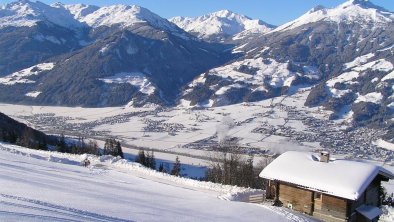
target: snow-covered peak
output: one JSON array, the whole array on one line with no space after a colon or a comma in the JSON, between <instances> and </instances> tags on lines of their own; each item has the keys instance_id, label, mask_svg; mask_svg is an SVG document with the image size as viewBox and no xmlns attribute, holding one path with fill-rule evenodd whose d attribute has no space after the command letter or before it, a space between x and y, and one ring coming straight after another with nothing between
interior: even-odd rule
<instances>
[{"instance_id":1,"label":"snow-covered peak","mask_svg":"<svg viewBox=\"0 0 394 222\"><path fill-rule=\"evenodd\" d=\"M319 5L317 6L316 6L307 12L307 14L309 14L319 11L323 11L327 9L325 6Z\"/></svg>"},{"instance_id":2,"label":"snow-covered peak","mask_svg":"<svg viewBox=\"0 0 394 222\"><path fill-rule=\"evenodd\" d=\"M82 27L82 24L73 18L75 17L67 10L63 8L59 7L54 7L50 6L38 1L34 2L27 0L21 0L5 5L0 8L0 27L14 26L17 27L30 26L35 26L37 22L42 21L47 21L63 27L72 28Z\"/></svg>"},{"instance_id":3,"label":"snow-covered peak","mask_svg":"<svg viewBox=\"0 0 394 222\"><path fill-rule=\"evenodd\" d=\"M127 5L113 5L100 8L91 13L81 17L80 21L87 23L90 27L108 26L119 25L123 27L131 26L137 23L143 23L147 22L153 27L162 29L170 31L178 31L178 28L173 24L165 19L164 19L145 8L135 5L131 6Z\"/></svg>"},{"instance_id":4,"label":"snow-covered peak","mask_svg":"<svg viewBox=\"0 0 394 222\"><path fill-rule=\"evenodd\" d=\"M377 6L372 3L368 0L349 0L339 6L342 7L347 7L356 5L367 8L381 8Z\"/></svg>"},{"instance_id":5,"label":"snow-covered peak","mask_svg":"<svg viewBox=\"0 0 394 222\"><path fill-rule=\"evenodd\" d=\"M383 26L390 23L394 22L394 14L380 7L373 4L367 0L350 0L334 8L330 9L322 7L316 7L306 13L297 19L287 23L272 31L282 31L292 29L303 25L320 21L324 21L340 23L356 23L368 25L371 24L379 26Z\"/></svg>"},{"instance_id":6,"label":"snow-covered peak","mask_svg":"<svg viewBox=\"0 0 394 222\"><path fill-rule=\"evenodd\" d=\"M65 5L61 3L55 3L51 6L54 7L60 8L64 8L67 10L73 15L75 19L79 20L88 15L99 9L99 6L81 4L67 5Z\"/></svg>"},{"instance_id":7,"label":"snow-covered peak","mask_svg":"<svg viewBox=\"0 0 394 222\"><path fill-rule=\"evenodd\" d=\"M209 38L212 36L219 35L232 36L242 32L246 30L253 30L253 32L265 33L271 30L272 26L265 23L259 20L254 20L242 15L237 14L228 10L223 10L216 12L212 13L198 17L193 18L189 17L174 17L169 20L174 23L183 29L189 32L193 33L197 33L198 36L202 38Z\"/></svg>"},{"instance_id":8,"label":"snow-covered peak","mask_svg":"<svg viewBox=\"0 0 394 222\"><path fill-rule=\"evenodd\" d=\"M214 16L224 18L232 18L241 17L241 15L239 15L229 10L222 10L209 14L210 16Z\"/></svg>"}]
</instances>

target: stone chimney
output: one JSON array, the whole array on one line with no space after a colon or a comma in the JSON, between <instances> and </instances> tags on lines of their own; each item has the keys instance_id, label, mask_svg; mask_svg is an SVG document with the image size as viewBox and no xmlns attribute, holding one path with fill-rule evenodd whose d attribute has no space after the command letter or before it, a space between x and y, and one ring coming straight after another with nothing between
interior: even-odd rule
<instances>
[{"instance_id":1,"label":"stone chimney","mask_svg":"<svg viewBox=\"0 0 394 222\"><path fill-rule=\"evenodd\" d=\"M321 151L320 156L320 162L323 162L328 163L330 159L330 153L326 151Z\"/></svg>"}]
</instances>

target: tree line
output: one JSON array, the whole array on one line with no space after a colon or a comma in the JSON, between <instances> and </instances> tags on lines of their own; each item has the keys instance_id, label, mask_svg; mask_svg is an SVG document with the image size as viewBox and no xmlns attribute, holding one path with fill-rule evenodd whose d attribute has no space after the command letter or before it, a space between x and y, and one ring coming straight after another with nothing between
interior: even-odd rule
<instances>
[{"instance_id":1,"label":"tree line","mask_svg":"<svg viewBox=\"0 0 394 222\"><path fill-rule=\"evenodd\" d=\"M119 156L124 159L124 153L123 155L122 147L120 142L113 138L106 138L104 146L102 151L95 140L88 140L87 142L85 137L80 137L75 141L66 141L64 134L61 134L58 138L57 145L56 143L55 150L62 153L81 154L85 154L102 155L106 155Z\"/></svg>"},{"instance_id":2,"label":"tree line","mask_svg":"<svg viewBox=\"0 0 394 222\"><path fill-rule=\"evenodd\" d=\"M263 168L271 162L268 160L262 161L257 164L254 164L254 158L252 154L247 157L242 153L242 148L234 141L229 140L225 140L219 144L217 148L215 154L210 155L210 166L206 173L206 180L211 182L244 187L258 188L261 189L264 185L264 180L258 176Z\"/></svg>"},{"instance_id":3,"label":"tree line","mask_svg":"<svg viewBox=\"0 0 394 222\"><path fill-rule=\"evenodd\" d=\"M149 151L145 152L144 150L140 150L137 155L135 159L135 162L139 163L144 166L150 168L154 170L158 170L156 168L156 160L154 155L154 151ZM159 172L168 173L175 176L181 176L181 163L178 156L176 156L175 162L171 170L166 170L163 163L161 163L158 169Z\"/></svg>"},{"instance_id":4,"label":"tree line","mask_svg":"<svg viewBox=\"0 0 394 222\"><path fill-rule=\"evenodd\" d=\"M2 130L0 134L0 141L2 141L33 149L40 150L48 150L48 143L50 144L54 144L55 138L56 137L51 137L44 135L44 136L36 133L32 128L25 128L21 134L11 131ZM50 138L52 139L47 139Z\"/></svg>"}]
</instances>

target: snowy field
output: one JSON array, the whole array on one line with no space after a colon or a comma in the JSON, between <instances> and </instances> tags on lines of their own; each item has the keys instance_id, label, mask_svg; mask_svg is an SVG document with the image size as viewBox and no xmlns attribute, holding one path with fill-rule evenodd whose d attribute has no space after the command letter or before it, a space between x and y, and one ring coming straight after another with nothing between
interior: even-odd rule
<instances>
[{"instance_id":1,"label":"snowy field","mask_svg":"<svg viewBox=\"0 0 394 222\"><path fill-rule=\"evenodd\" d=\"M318 108L308 108L303 105L309 92L308 88L295 90L293 95L284 96L253 103L245 103L213 108L194 108L181 106L170 108L163 108L152 106L143 108L123 107L92 108L68 107L31 106L0 104L0 111L31 126L50 134L58 134L62 133L72 136L82 136L102 140L110 136L121 140L123 147L131 148L125 152L136 154L139 148L145 148L154 149L157 155L162 155L164 159L174 161L175 155L179 155L189 163L196 164L196 159L207 157L220 140L226 137L235 138L244 149L246 155L252 153L256 156L277 154L288 150L311 151L318 149L326 149L335 154L344 155L348 158L355 158L380 161L390 165L394 165L394 145L381 139L383 131L366 128L360 128L354 131L348 131L352 117L351 112L343 114L343 118L335 121L328 120L331 112Z\"/></svg>"},{"instance_id":2,"label":"snowy field","mask_svg":"<svg viewBox=\"0 0 394 222\"><path fill-rule=\"evenodd\" d=\"M279 127L284 125L296 131L301 131L308 128L301 120L289 119L287 107L298 107L301 111L306 112L302 104L308 93L301 93L288 98L281 97L256 103L242 104L206 109L191 109L181 106L168 109L153 107L144 108L122 107L98 108L27 106L4 104L0 104L0 111L49 133L64 132L71 135L81 133L87 133L93 137L103 137L109 134L119 138L130 145L166 150L186 151L186 153L193 153L190 148L197 150L205 148L218 141L220 135L240 138L240 144L246 147L279 151L286 148L280 144L287 144L295 149L304 149L308 150L316 148L318 144L296 142L286 136L275 135L266 137L266 133L256 132L260 126ZM319 118L328 118L329 113L314 109L311 114ZM232 119L232 123L227 127L221 128L223 117Z\"/></svg>"},{"instance_id":3,"label":"snowy field","mask_svg":"<svg viewBox=\"0 0 394 222\"><path fill-rule=\"evenodd\" d=\"M262 205L238 202L244 195L262 191L227 186L175 177L150 170L133 163L107 156L101 157L82 155L74 155L43 151L37 151L11 145L0 143L0 221L312 221L312 219L288 211L284 209ZM79 166L80 161L87 157L91 160L91 166L87 168Z\"/></svg>"}]
</instances>

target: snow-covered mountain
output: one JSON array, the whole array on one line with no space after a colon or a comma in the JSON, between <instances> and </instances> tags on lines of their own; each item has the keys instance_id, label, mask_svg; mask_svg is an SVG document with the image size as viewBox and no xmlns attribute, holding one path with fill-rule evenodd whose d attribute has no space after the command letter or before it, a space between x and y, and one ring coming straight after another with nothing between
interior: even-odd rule
<instances>
[{"instance_id":1,"label":"snow-covered mountain","mask_svg":"<svg viewBox=\"0 0 394 222\"><path fill-rule=\"evenodd\" d=\"M100 9L100 7L92 5L78 4L70 4L66 5L59 2L58 2L53 4L50 6L57 8L63 8L67 10L73 15L75 16L73 17L79 21L80 21L85 17L90 14Z\"/></svg>"},{"instance_id":2,"label":"snow-covered mountain","mask_svg":"<svg viewBox=\"0 0 394 222\"><path fill-rule=\"evenodd\" d=\"M290 94L301 87L315 86L310 93L306 101L307 106L321 106L334 112L332 119L345 118L357 125L374 124L381 127L387 127L390 136L393 132L393 104L394 100L392 76L394 60L393 52L394 38L394 14L367 1L357 1L351 0L332 9L317 7L301 17L240 46L233 50L244 52L245 56L231 63L204 73L199 76L185 88L180 103L195 106L209 106L227 105L242 102L250 102Z\"/></svg>"},{"instance_id":3,"label":"snow-covered mountain","mask_svg":"<svg viewBox=\"0 0 394 222\"><path fill-rule=\"evenodd\" d=\"M62 5L60 2L52 6L66 9L80 22L86 24L92 28L97 28L103 26L108 27L117 26L123 29L132 27L139 24L147 23L151 26L161 30L165 30L186 38L191 37L186 35L185 35L184 31L179 29L177 26L165 19L164 19L145 8L135 5L130 6L128 5L115 5L100 7L88 5L79 4L73 5Z\"/></svg>"},{"instance_id":4,"label":"snow-covered mountain","mask_svg":"<svg viewBox=\"0 0 394 222\"><path fill-rule=\"evenodd\" d=\"M367 0L349 0L344 3L340 5L335 8L329 9L322 6L318 6L312 9L297 19L280 26L273 31L283 31L306 25L310 23L314 23L320 21L330 22L337 23L348 23L346 24L362 23L366 27L368 27L368 24L374 26L384 26L392 22L394 18L394 14L380 7L375 5Z\"/></svg>"},{"instance_id":5,"label":"snow-covered mountain","mask_svg":"<svg viewBox=\"0 0 394 222\"><path fill-rule=\"evenodd\" d=\"M124 27L133 25L139 23L143 23L148 22L152 26L169 31L177 31L176 26L166 20L146 9L135 5L131 6L123 5L112 5L114 6L102 7L95 11L83 17L81 21L86 23L90 26L95 28L102 26L107 26L120 25Z\"/></svg>"},{"instance_id":6,"label":"snow-covered mountain","mask_svg":"<svg viewBox=\"0 0 394 222\"><path fill-rule=\"evenodd\" d=\"M52 7L43 3L38 1L34 2L27 0L22 0L5 5L0 8L0 28L7 27L29 27L37 25L38 22L47 22L55 24L64 27L73 29L80 28L84 25L75 19L73 15L67 10L63 8L59 7Z\"/></svg>"},{"instance_id":7,"label":"snow-covered mountain","mask_svg":"<svg viewBox=\"0 0 394 222\"><path fill-rule=\"evenodd\" d=\"M244 36L252 34L263 34L272 30L273 26L263 22L260 20L254 20L243 15L237 14L228 10L224 10L212 13L202 16L193 18L189 17L175 17L168 20L174 23L181 28L198 37L208 41L222 41L242 38Z\"/></svg>"},{"instance_id":8,"label":"snow-covered mountain","mask_svg":"<svg viewBox=\"0 0 394 222\"><path fill-rule=\"evenodd\" d=\"M3 77L0 87L4 92L17 91L17 95L10 93L4 93L0 96L2 100L12 102L19 101L52 104L59 104L91 106L109 106L129 104L144 105L148 103L162 104L171 104L182 86L193 79L198 74L229 60L233 57L229 51L225 52L228 46L210 44L196 38L167 20L142 7L121 5L102 7L83 5L65 5L57 3L50 6L43 3L25 0L5 5L0 18L9 22L7 27L0 28L0 55L4 56L0 63L0 77ZM21 77L18 73L24 73L27 69L36 74L35 64L53 64L50 70L38 74ZM9 84L14 80L20 84Z\"/></svg>"}]
</instances>

